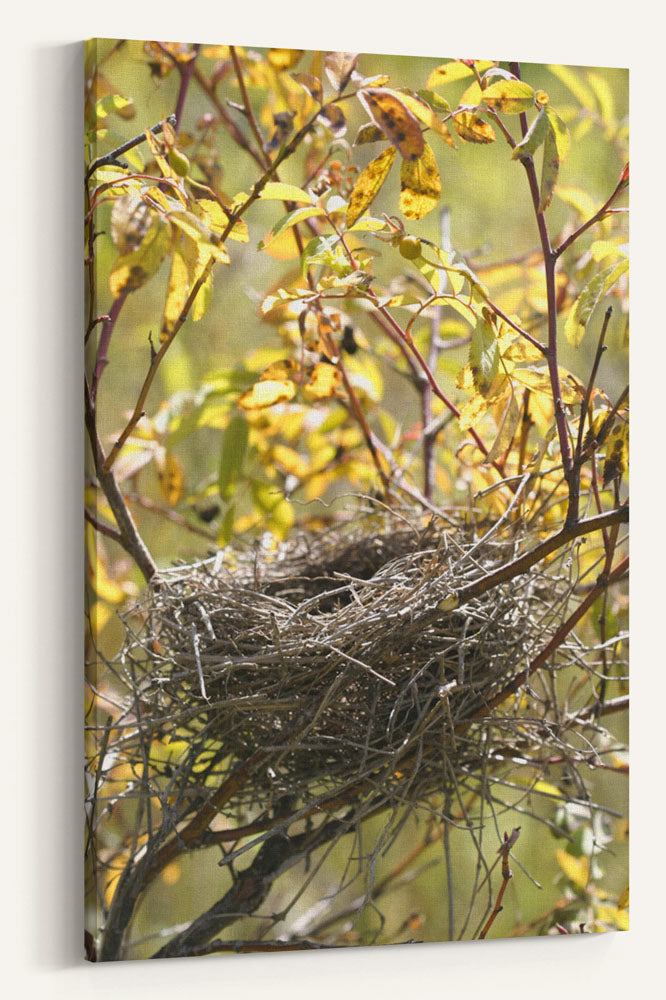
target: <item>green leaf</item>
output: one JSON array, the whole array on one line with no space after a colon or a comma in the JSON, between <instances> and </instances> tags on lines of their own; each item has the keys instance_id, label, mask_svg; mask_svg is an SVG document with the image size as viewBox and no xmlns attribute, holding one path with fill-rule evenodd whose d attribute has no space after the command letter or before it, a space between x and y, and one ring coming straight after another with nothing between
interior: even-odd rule
<instances>
[{"instance_id":1,"label":"green leaf","mask_svg":"<svg viewBox=\"0 0 666 1000\"><path fill-rule=\"evenodd\" d=\"M322 208L312 205L307 206L295 209L289 213L278 222L273 229L258 245L258 250L263 250L268 246L282 233L305 219L315 216L320 216L324 214L324 210Z\"/></svg>"},{"instance_id":2,"label":"green leaf","mask_svg":"<svg viewBox=\"0 0 666 1000\"><path fill-rule=\"evenodd\" d=\"M475 388L483 396L487 395L493 382L499 366L499 349L494 330L490 324L485 318L480 318L472 334L469 355L469 364L472 374Z\"/></svg>"},{"instance_id":3,"label":"green leaf","mask_svg":"<svg viewBox=\"0 0 666 1000\"><path fill-rule=\"evenodd\" d=\"M566 338L573 346L578 347L581 342L585 332L587 324L594 309L613 284L628 270L629 264L628 260L624 259L618 263L605 268L596 275L581 292L569 314L565 325L564 332Z\"/></svg>"},{"instance_id":4,"label":"green leaf","mask_svg":"<svg viewBox=\"0 0 666 1000\"><path fill-rule=\"evenodd\" d=\"M103 97L95 103L95 114L97 118L104 118L114 111L119 111L133 103L119 94L111 94Z\"/></svg>"},{"instance_id":5,"label":"green leaf","mask_svg":"<svg viewBox=\"0 0 666 1000\"><path fill-rule=\"evenodd\" d=\"M233 494L234 488L241 472L248 443L249 433L249 426L244 417L234 416L230 421L223 434L218 475L218 486L220 497L224 500L230 499Z\"/></svg>"},{"instance_id":6,"label":"green leaf","mask_svg":"<svg viewBox=\"0 0 666 1000\"><path fill-rule=\"evenodd\" d=\"M261 191L260 199L265 200L273 200L299 202L305 202L309 204L313 204L313 200L312 196L302 189L296 186L290 184L274 182L268 182Z\"/></svg>"},{"instance_id":7,"label":"green leaf","mask_svg":"<svg viewBox=\"0 0 666 1000\"><path fill-rule=\"evenodd\" d=\"M524 156L533 155L542 143L544 143L550 129L550 123L545 109L543 107L530 126L529 130L521 141L515 147L511 155L511 159L518 159Z\"/></svg>"}]
</instances>

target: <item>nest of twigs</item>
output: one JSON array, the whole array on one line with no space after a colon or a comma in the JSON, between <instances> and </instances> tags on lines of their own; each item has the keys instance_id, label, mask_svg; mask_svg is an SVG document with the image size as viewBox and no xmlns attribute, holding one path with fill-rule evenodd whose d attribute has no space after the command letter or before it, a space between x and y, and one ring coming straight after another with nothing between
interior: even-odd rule
<instances>
[{"instance_id":1,"label":"nest of twigs","mask_svg":"<svg viewBox=\"0 0 666 1000\"><path fill-rule=\"evenodd\" d=\"M526 543L521 531L453 526L436 518L371 513L349 526L297 536L285 544L223 550L213 559L167 571L125 619L127 638L119 666L129 692L127 724L121 743L125 759L134 749L138 765L155 738L179 749L161 762L164 798L184 813L193 799L205 800L244 764L243 778L224 801L228 809L262 811L314 802L421 803L455 783L467 784L499 749L503 757L548 743L562 747L567 705L553 702L553 673L574 662L585 664L585 653L573 633L544 667L531 676L525 670L555 631L575 587L566 551L547 566L541 565L460 605L456 596L464 587L511 560Z\"/></svg>"}]
</instances>

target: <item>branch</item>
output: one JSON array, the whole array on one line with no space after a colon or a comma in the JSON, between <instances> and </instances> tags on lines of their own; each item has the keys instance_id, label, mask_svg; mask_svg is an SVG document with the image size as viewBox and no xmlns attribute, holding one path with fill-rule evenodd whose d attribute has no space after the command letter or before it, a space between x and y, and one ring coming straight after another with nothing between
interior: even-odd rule
<instances>
[{"instance_id":1,"label":"branch","mask_svg":"<svg viewBox=\"0 0 666 1000\"><path fill-rule=\"evenodd\" d=\"M134 560L148 583L157 573L157 567L149 551L140 536L112 472L104 469L104 454L97 431L94 407L87 379L84 378L85 402L85 422L92 450L96 474L100 484L114 515L120 536L118 541Z\"/></svg>"},{"instance_id":2,"label":"branch","mask_svg":"<svg viewBox=\"0 0 666 1000\"><path fill-rule=\"evenodd\" d=\"M628 167L624 167L619 180L614 190L610 196L600 209L567 238L563 241L561 245L553 250L553 256L556 261L583 233L597 222L601 220L608 211L612 203L617 197L628 185Z\"/></svg>"},{"instance_id":3,"label":"branch","mask_svg":"<svg viewBox=\"0 0 666 1000\"><path fill-rule=\"evenodd\" d=\"M87 182L95 171L101 167L107 165L112 165L127 168L126 164L119 162L118 157L122 155L146 140L146 134L143 132L105 155L94 160L88 168L85 175L85 181ZM155 135L160 134L163 130L165 121L161 121L148 130ZM176 120L173 114L164 120L175 128Z\"/></svg>"}]
</instances>

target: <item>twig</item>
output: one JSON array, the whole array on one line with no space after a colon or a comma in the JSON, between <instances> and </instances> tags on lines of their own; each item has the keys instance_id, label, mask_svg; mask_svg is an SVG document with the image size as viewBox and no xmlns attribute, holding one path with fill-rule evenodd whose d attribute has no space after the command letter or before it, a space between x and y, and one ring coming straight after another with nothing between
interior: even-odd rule
<instances>
[{"instance_id":1,"label":"twig","mask_svg":"<svg viewBox=\"0 0 666 1000\"><path fill-rule=\"evenodd\" d=\"M146 140L146 134L143 132L105 155L97 158L91 163L86 172L85 177L86 183L95 171L101 167L107 165L113 165L126 168L126 164L119 162L117 158ZM176 123L175 115L171 114L163 121L162 121L153 126L148 130L155 135L160 134L163 130L165 122L175 127Z\"/></svg>"}]
</instances>

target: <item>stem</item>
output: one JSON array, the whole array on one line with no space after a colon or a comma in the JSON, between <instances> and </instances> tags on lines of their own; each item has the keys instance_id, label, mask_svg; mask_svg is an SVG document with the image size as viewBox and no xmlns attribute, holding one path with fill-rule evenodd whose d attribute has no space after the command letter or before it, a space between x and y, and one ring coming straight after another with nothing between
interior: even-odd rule
<instances>
[{"instance_id":1,"label":"stem","mask_svg":"<svg viewBox=\"0 0 666 1000\"><path fill-rule=\"evenodd\" d=\"M126 168L126 164L120 163L117 158L146 140L145 132L143 132L105 155L94 160L86 170L85 181L87 182L95 171L101 167L107 165L114 165ZM155 135L159 134L163 131L164 121L161 121L148 130ZM176 124L175 115L169 115L165 121L173 126Z\"/></svg>"},{"instance_id":2,"label":"stem","mask_svg":"<svg viewBox=\"0 0 666 1000\"><path fill-rule=\"evenodd\" d=\"M565 525L561 530L539 545L520 556L511 562L488 574L457 592L460 605L467 603L471 598L476 597L501 584L525 572L538 562L568 542L576 538L618 523L626 523L629 519L629 508L627 504L608 512L570 525Z\"/></svg>"},{"instance_id":3,"label":"stem","mask_svg":"<svg viewBox=\"0 0 666 1000\"><path fill-rule=\"evenodd\" d=\"M559 376L557 346L557 301L555 279L556 256L552 249L544 212L539 210L539 187L533 157L526 156L521 158L521 162L525 168L531 193L540 239L545 270L548 312L548 346L546 354L553 397L560 450L565 477L570 484L572 470L572 458ZM524 112L519 115L523 139L528 131L527 117ZM511 62L510 69L517 79L521 79L519 62Z\"/></svg>"},{"instance_id":4,"label":"stem","mask_svg":"<svg viewBox=\"0 0 666 1000\"><path fill-rule=\"evenodd\" d=\"M86 378L84 382L85 394L85 422L92 450L96 474L102 489L108 501L116 521L120 537L118 541L134 560L148 583L156 574L157 567L145 544L141 538L112 472L104 468L105 461L102 446L97 432L94 406Z\"/></svg>"},{"instance_id":5,"label":"stem","mask_svg":"<svg viewBox=\"0 0 666 1000\"><path fill-rule=\"evenodd\" d=\"M628 181L621 176L614 190L610 196L600 209L568 237L564 240L560 246L553 250L553 256L556 261L587 229L588 229L603 218L609 209L612 203L623 190L627 187Z\"/></svg>"},{"instance_id":6,"label":"stem","mask_svg":"<svg viewBox=\"0 0 666 1000\"><path fill-rule=\"evenodd\" d=\"M174 114L175 120L174 127L177 134L179 132L181 123L186 96L200 47L199 42L193 46L191 57L186 64L176 63L180 72L181 80Z\"/></svg>"},{"instance_id":7,"label":"stem","mask_svg":"<svg viewBox=\"0 0 666 1000\"><path fill-rule=\"evenodd\" d=\"M108 351L116 321L129 293L125 292L114 300L106 320L103 324L98 346L95 365L92 378L91 390L91 399L94 407L101 377L108 363Z\"/></svg>"}]
</instances>

